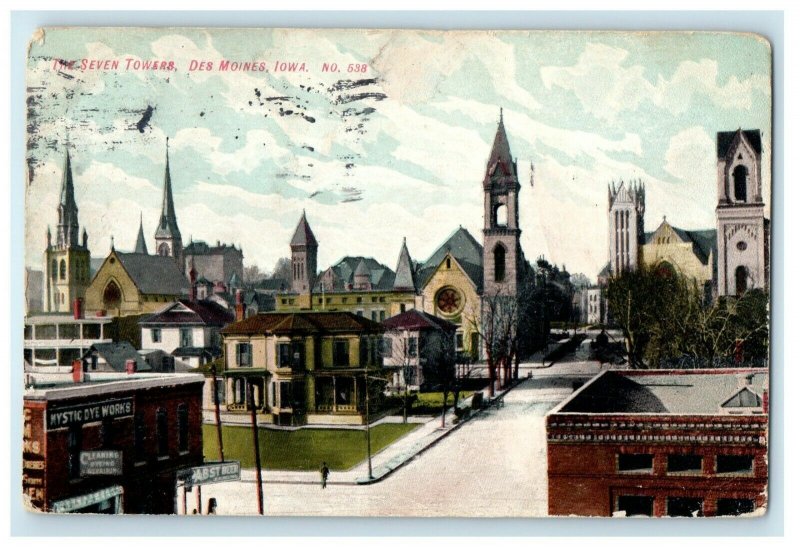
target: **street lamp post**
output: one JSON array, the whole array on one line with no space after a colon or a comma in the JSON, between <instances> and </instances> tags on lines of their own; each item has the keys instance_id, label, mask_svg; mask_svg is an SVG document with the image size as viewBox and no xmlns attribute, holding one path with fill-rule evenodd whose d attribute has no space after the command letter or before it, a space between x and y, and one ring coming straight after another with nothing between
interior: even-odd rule
<instances>
[{"instance_id":1,"label":"street lamp post","mask_svg":"<svg viewBox=\"0 0 800 547\"><path fill-rule=\"evenodd\" d=\"M374 479L371 457L371 446L370 423L369 400L370 380L379 381L386 383L389 381L385 378L373 377L368 376L365 370L365 403L366 425L367 456L368 462L368 479Z\"/></svg>"}]
</instances>

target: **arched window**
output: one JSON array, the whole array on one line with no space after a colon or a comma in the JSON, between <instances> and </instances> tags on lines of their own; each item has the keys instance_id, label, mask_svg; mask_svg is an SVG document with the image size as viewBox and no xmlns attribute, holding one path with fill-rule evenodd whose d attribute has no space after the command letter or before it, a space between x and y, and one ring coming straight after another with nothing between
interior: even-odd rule
<instances>
[{"instance_id":1,"label":"arched window","mask_svg":"<svg viewBox=\"0 0 800 547\"><path fill-rule=\"evenodd\" d=\"M171 255L169 246L167 243L163 243L159 246L158 250L158 254L162 256L169 256Z\"/></svg>"},{"instance_id":2,"label":"arched window","mask_svg":"<svg viewBox=\"0 0 800 547\"><path fill-rule=\"evenodd\" d=\"M748 173L747 168L743 165L739 165L733 170L734 188L734 197L736 201L747 201L747 179Z\"/></svg>"},{"instance_id":3,"label":"arched window","mask_svg":"<svg viewBox=\"0 0 800 547\"><path fill-rule=\"evenodd\" d=\"M58 264L57 262L54 258L51 262L51 277L56 280L58 273Z\"/></svg>"},{"instance_id":4,"label":"arched window","mask_svg":"<svg viewBox=\"0 0 800 547\"><path fill-rule=\"evenodd\" d=\"M747 285L748 271L747 267L743 266L738 266L735 271L736 296L740 296L747 291Z\"/></svg>"},{"instance_id":5,"label":"arched window","mask_svg":"<svg viewBox=\"0 0 800 547\"><path fill-rule=\"evenodd\" d=\"M506 248L499 244L494 249L494 282L500 282L504 281L505 275Z\"/></svg>"},{"instance_id":6,"label":"arched window","mask_svg":"<svg viewBox=\"0 0 800 547\"><path fill-rule=\"evenodd\" d=\"M116 282L112 280L107 285L103 293L103 298L104 306L108 308L113 307L117 307L121 300L121 292Z\"/></svg>"},{"instance_id":7,"label":"arched window","mask_svg":"<svg viewBox=\"0 0 800 547\"><path fill-rule=\"evenodd\" d=\"M60 263L59 270L59 277L62 281L66 279L66 263L64 259L62 259Z\"/></svg>"},{"instance_id":8,"label":"arched window","mask_svg":"<svg viewBox=\"0 0 800 547\"><path fill-rule=\"evenodd\" d=\"M496 207L495 212L495 217L496 225L499 226L504 227L508 225L508 209L505 204L501 204Z\"/></svg>"}]
</instances>

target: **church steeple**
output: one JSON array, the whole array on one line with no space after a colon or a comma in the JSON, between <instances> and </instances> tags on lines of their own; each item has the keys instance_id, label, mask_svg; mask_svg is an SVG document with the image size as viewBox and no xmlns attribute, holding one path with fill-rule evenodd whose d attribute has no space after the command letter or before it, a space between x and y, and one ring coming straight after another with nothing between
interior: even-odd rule
<instances>
[{"instance_id":1,"label":"church steeple","mask_svg":"<svg viewBox=\"0 0 800 547\"><path fill-rule=\"evenodd\" d=\"M71 161L69 151L67 150L63 169L60 199L58 210L59 220L58 222L56 244L60 247L66 247L71 248L79 246L78 233L79 233L78 210L75 200L74 193L73 177L71 167Z\"/></svg>"},{"instance_id":2,"label":"church steeple","mask_svg":"<svg viewBox=\"0 0 800 547\"><path fill-rule=\"evenodd\" d=\"M143 254L148 254L146 243L143 231L143 220L140 212L140 225L135 246L134 253Z\"/></svg>"},{"instance_id":3,"label":"church steeple","mask_svg":"<svg viewBox=\"0 0 800 547\"><path fill-rule=\"evenodd\" d=\"M504 124L503 118L502 107L500 110L500 118L494 139L491 152L487 164L486 173L484 179L484 185L487 186L493 183L501 182L513 182L517 176L517 166L512 157L509 143Z\"/></svg>"},{"instance_id":4,"label":"church steeple","mask_svg":"<svg viewBox=\"0 0 800 547\"><path fill-rule=\"evenodd\" d=\"M164 256L170 256L175 258L181 271L184 271L182 241L180 231L178 227L173 198L172 191L171 175L169 163L169 159L168 138L167 145L162 204L162 211L155 235L157 254Z\"/></svg>"},{"instance_id":5,"label":"church steeple","mask_svg":"<svg viewBox=\"0 0 800 547\"><path fill-rule=\"evenodd\" d=\"M393 289L398 290L415 290L416 286L415 284L413 267L408 249L406 243L406 238L404 237L397 264L395 279L393 285Z\"/></svg>"}]
</instances>

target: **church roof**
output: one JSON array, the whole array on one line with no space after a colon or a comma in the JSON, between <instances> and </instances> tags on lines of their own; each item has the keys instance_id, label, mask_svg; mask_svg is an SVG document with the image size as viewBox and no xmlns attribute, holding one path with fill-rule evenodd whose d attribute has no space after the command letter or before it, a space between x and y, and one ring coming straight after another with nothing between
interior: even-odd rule
<instances>
[{"instance_id":1,"label":"church roof","mask_svg":"<svg viewBox=\"0 0 800 547\"><path fill-rule=\"evenodd\" d=\"M463 227L459 227L431 256L420 268L418 276L421 286L425 285L448 253L455 258L478 289L478 292L482 291L483 275L483 248L473 236Z\"/></svg>"},{"instance_id":2,"label":"church roof","mask_svg":"<svg viewBox=\"0 0 800 547\"><path fill-rule=\"evenodd\" d=\"M403 237L403 241L398 259L393 287L395 289L400 289L415 290L416 286L414 276L414 268L406 243L406 239Z\"/></svg>"},{"instance_id":3,"label":"church roof","mask_svg":"<svg viewBox=\"0 0 800 547\"><path fill-rule=\"evenodd\" d=\"M298 224L289 246L296 246L317 247L318 245L314 235L307 221L306 216L304 211Z\"/></svg>"},{"instance_id":4,"label":"church roof","mask_svg":"<svg viewBox=\"0 0 800 547\"><path fill-rule=\"evenodd\" d=\"M144 235L143 229L142 219L140 215L140 225L137 237L136 244L134 251L136 253L144 254L148 254L148 252Z\"/></svg>"},{"instance_id":5,"label":"church roof","mask_svg":"<svg viewBox=\"0 0 800 547\"><path fill-rule=\"evenodd\" d=\"M174 258L167 256L114 252L117 258L140 292L145 294L180 295L189 289L187 279L180 271Z\"/></svg>"},{"instance_id":6,"label":"church roof","mask_svg":"<svg viewBox=\"0 0 800 547\"><path fill-rule=\"evenodd\" d=\"M493 143L491 152L487 164L486 174L484 180L484 185L488 185L492 181L506 177L516 177L516 166L511 155L510 147L507 135L505 129L501 109L500 114L500 118Z\"/></svg>"},{"instance_id":7,"label":"church roof","mask_svg":"<svg viewBox=\"0 0 800 547\"><path fill-rule=\"evenodd\" d=\"M368 275L372 290L392 290L394 285L395 273L389 268L370 257L354 256L346 256L337 263L329 268L335 274L333 288L328 287L326 290L342 291L347 290L347 286L355 284L354 276L358 274L358 269L363 265L362 275ZM326 271L317 278L315 291L320 290Z\"/></svg>"},{"instance_id":8,"label":"church roof","mask_svg":"<svg viewBox=\"0 0 800 547\"><path fill-rule=\"evenodd\" d=\"M155 235L156 238L176 238L180 237L180 231L178 227L173 200L171 179L168 150L167 148L165 168L162 204L162 211Z\"/></svg>"},{"instance_id":9,"label":"church roof","mask_svg":"<svg viewBox=\"0 0 800 547\"><path fill-rule=\"evenodd\" d=\"M736 131L726 132L717 132L717 154L720 159L726 156L737 134L741 132L746 139L757 154L761 155L762 149L760 130L742 130L740 129Z\"/></svg>"}]
</instances>

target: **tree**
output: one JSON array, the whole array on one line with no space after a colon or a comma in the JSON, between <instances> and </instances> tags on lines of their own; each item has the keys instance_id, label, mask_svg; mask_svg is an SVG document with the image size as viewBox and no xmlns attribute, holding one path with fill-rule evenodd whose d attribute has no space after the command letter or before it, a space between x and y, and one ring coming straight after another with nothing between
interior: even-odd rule
<instances>
[{"instance_id":1,"label":"tree","mask_svg":"<svg viewBox=\"0 0 800 547\"><path fill-rule=\"evenodd\" d=\"M256 285L260 281L268 277L266 273L261 271L258 265L255 264L244 267L243 274L243 282L245 286L252 287Z\"/></svg>"},{"instance_id":2,"label":"tree","mask_svg":"<svg viewBox=\"0 0 800 547\"><path fill-rule=\"evenodd\" d=\"M384 338L384 366L398 369L402 380L403 406L403 423L407 423L409 386L417 377L417 363L420 356L419 349L419 340L413 331L398 328L387 331Z\"/></svg>"},{"instance_id":3,"label":"tree","mask_svg":"<svg viewBox=\"0 0 800 547\"><path fill-rule=\"evenodd\" d=\"M290 258L284 257L278 259L269 278L272 279L280 279L286 281L287 284L291 285L292 281L292 270Z\"/></svg>"}]
</instances>

